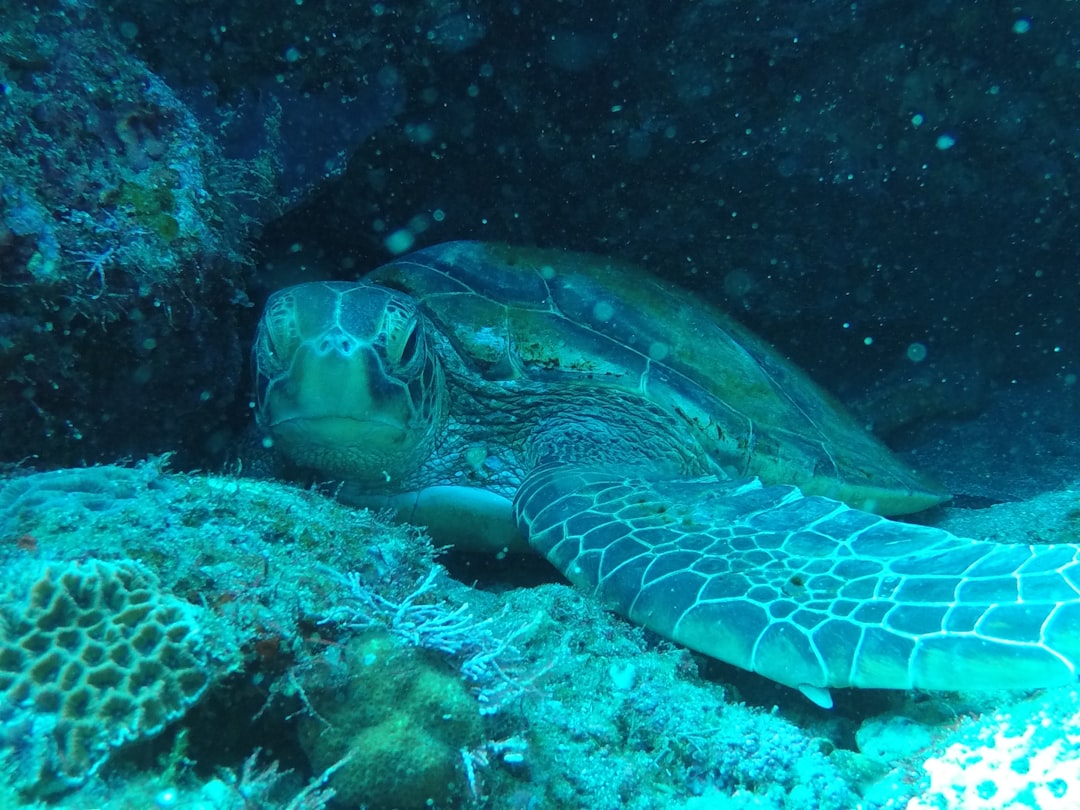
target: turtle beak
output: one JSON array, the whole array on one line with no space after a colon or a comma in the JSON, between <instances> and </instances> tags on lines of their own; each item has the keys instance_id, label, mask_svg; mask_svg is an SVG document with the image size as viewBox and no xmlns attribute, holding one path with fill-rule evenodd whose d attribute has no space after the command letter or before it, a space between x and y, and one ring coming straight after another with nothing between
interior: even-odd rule
<instances>
[{"instance_id":1,"label":"turtle beak","mask_svg":"<svg viewBox=\"0 0 1080 810\"><path fill-rule=\"evenodd\" d=\"M327 441L354 443L359 439L378 440L391 440L407 431L410 411L404 398L405 391L387 380L373 351L369 348L346 356L335 352L321 355L303 351L297 353L287 383L269 394L266 402L267 426L273 433L287 429L291 423L302 423L304 430L324 434Z\"/></svg>"},{"instance_id":2,"label":"turtle beak","mask_svg":"<svg viewBox=\"0 0 1080 810\"><path fill-rule=\"evenodd\" d=\"M412 415L408 388L386 374L376 350L344 336L329 336L312 346L301 347L294 355L288 376L268 389L263 404L263 422L275 442L298 462L308 466L307 456L325 458L332 456L360 459L383 447L385 453L407 443ZM343 477L357 477L356 464L350 463L336 470Z\"/></svg>"}]
</instances>

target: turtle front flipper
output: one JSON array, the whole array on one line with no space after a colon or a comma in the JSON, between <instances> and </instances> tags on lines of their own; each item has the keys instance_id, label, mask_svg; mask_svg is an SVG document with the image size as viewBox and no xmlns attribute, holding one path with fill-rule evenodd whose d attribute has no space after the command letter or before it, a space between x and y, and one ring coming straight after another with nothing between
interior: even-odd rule
<instances>
[{"instance_id":1,"label":"turtle front flipper","mask_svg":"<svg viewBox=\"0 0 1080 810\"><path fill-rule=\"evenodd\" d=\"M1009 545L963 539L940 529L891 521L825 498L804 496L791 486L763 486L757 481L651 481L584 467L551 466L534 471L519 490L514 506L515 519L532 544L574 583L597 593L612 609L666 637L701 652L798 689L820 705L831 706L828 687L959 689L1044 687L1074 681L1080 654L1080 547Z\"/></svg>"}]
</instances>

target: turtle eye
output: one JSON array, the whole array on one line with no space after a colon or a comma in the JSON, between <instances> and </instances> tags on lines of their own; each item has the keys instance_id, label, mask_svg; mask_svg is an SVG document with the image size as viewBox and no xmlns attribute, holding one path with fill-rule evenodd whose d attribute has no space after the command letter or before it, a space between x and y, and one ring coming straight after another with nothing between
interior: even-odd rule
<instances>
[{"instance_id":1,"label":"turtle eye","mask_svg":"<svg viewBox=\"0 0 1080 810\"><path fill-rule=\"evenodd\" d=\"M416 323L413 323L409 333L402 348L400 361L403 366L409 365L415 357L418 349L418 334L419 330Z\"/></svg>"},{"instance_id":2,"label":"turtle eye","mask_svg":"<svg viewBox=\"0 0 1080 810\"><path fill-rule=\"evenodd\" d=\"M393 355L393 349L399 349L397 359L397 366L404 368L410 366L417 356L419 345L419 322L413 321L404 328L408 331L393 340L391 345L392 349L388 354Z\"/></svg>"}]
</instances>

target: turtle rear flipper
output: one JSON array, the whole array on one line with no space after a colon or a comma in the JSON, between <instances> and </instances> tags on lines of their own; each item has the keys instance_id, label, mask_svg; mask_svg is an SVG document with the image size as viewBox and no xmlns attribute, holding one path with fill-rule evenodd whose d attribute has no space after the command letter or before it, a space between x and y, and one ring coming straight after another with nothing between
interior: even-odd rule
<instances>
[{"instance_id":1,"label":"turtle rear flipper","mask_svg":"<svg viewBox=\"0 0 1080 810\"><path fill-rule=\"evenodd\" d=\"M1046 687L1074 681L1080 653L1080 547L1008 545L964 539L935 528L891 521L822 497L807 497L791 486L763 486L757 481L651 481L587 467L547 466L532 473L517 494L513 513L530 542L573 582L598 594L612 609L678 643L798 689L820 705L830 706L829 687L958 689Z\"/></svg>"}]
</instances>

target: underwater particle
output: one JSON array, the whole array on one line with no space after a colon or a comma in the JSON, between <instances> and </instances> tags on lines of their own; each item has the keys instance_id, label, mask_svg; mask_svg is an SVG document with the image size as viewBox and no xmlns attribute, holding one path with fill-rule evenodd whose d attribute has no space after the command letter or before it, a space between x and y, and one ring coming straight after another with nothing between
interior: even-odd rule
<instances>
[{"instance_id":1,"label":"underwater particle","mask_svg":"<svg viewBox=\"0 0 1080 810\"><path fill-rule=\"evenodd\" d=\"M669 355L669 346L664 342L660 341L656 341L651 343L648 349L648 354L651 359L658 362L662 361Z\"/></svg>"},{"instance_id":2,"label":"underwater particle","mask_svg":"<svg viewBox=\"0 0 1080 810\"><path fill-rule=\"evenodd\" d=\"M559 69L569 73L579 73L589 69L606 55L608 47L604 41L592 33L577 31L562 31L550 36L547 45L546 55L550 64Z\"/></svg>"},{"instance_id":3,"label":"underwater particle","mask_svg":"<svg viewBox=\"0 0 1080 810\"><path fill-rule=\"evenodd\" d=\"M392 88L397 86L401 80L400 74L396 67L389 65L384 65L376 75L376 80L379 86L385 88Z\"/></svg>"},{"instance_id":4,"label":"underwater particle","mask_svg":"<svg viewBox=\"0 0 1080 810\"><path fill-rule=\"evenodd\" d=\"M430 220L428 216L422 213L415 216L410 219L407 225L407 229L414 235L423 234L430 226Z\"/></svg>"},{"instance_id":5,"label":"underwater particle","mask_svg":"<svg viewBox=\"0 0 1080 810\"><path fill-rule=\"evenodd\" d=\"M1012 28L1013 33L1020 35L1029 32L1031 27L1031 20L1023 17L1016 20L1013 25Z\"/></svg>"},{"instance_id":6,"label":"underwater particle","mask_svg":"<svg viewBox=\"0 0 1080 810\"><path fill-rule=\"evenodd\" d=\"M928 349L923 343L917 342L913 342L907 347L906 354L907 358L912 362L917 363L921 362L926 359L928 353Z\"/></svg>"},{"instance_id":7,"label":"underwater particle","mask_svg":"<svg viewBox=\"0 0 1080 810\"><path fill-rule=\"evenodd\" d=\"M788 154L779 160L776 165L778 173L783 177L788 178L792 177L797 173L799 168L798 157L793 154Z\"/></svg>"},{"instance_id":8,"label":"underwater particle","mask_svg":"<svg viewBox=\"0 0 1080 810\"><path fill-rule=\"evenodd\" d=\"M472 15L462 12L442 17L426 34L427 40L440 49L449 53L460 53L472 47L482 40L486 34L486 27L482 24Z\"/></svg>"},{"instance_id":9,"label":"underwater particle","mask_svg":"<svg viewBox=\"0 0 1080 810\"><path fill-rule=\"evenodd\" d=\"M952 135L948 133L944 133L939 135L935 143L936 148L942 151L945 151L952 148L956 143L956 138Z\"/></svg>"},{"instance_id":10,"label":"underwater particle","mask_svg":"<svg viewBox=\"0 0 1080 810\"><path fill-rule=\"evenodd\" d=\"M726 273L723 280L723 286L725 294L729 297L735 299L739 299L743 298L750 293L753 287L753 280L749 272L743 268L737 268Z\"/></svg>"},{"instance_id":11,"label":"underwater particle","mask_svg":"<svg viewBox=\"0 0 1080 810\"><path fill-rule=\"evenodd\" d=\"M911 118L911 125L917 128L923 124L925 120L924 116L920 113L915 113Z\"/></svg>"},{"instance_id":12,"label":"underwater particle","mask_svg":"<svg viewBox=\"0 0 1080 810\"><path fill-rule=\"evenodd\" d=\"M423 122L419 123L405 125L404 131L407 138L412 142L419 145L428 144L435 138L436 132L434 126L428 122Z\"/></svg>"},{"instance_id":13,"label":"underwater particle","mask_svg":"<svg viewBox=\"0 0 1080 810\"><path fill-rule=\"evenodd\" d=\"M634 686L637 676L637 670L633 663L627 662L616 662L609 665L608 673L616 690L623 692L629 691Z\"/></svg>"},{"instance_id":14,"label":"underwater particle","mask_svg":"<svg viewBox=\"0 0 1080 810\"><path fill-rule=\"evenodd\" d=\"M287 62L292 63L298 62L302 55L297 47L290 47L286 49L284 56Z\"/></svg>"},{"instance_id":15,"label":"underwater particle","mask_svg":"<svg viewBox=\"0 0 1080 810\"><path fill-rule=\"evenodd\" d=\"M384 241L384 245L389 252L395 255L399 255L408 251L411 249L415 241L414 236L408 229L403 228L395 231L386 237Z\"/></svg>"},{"instance_id":16,"label":"underwater particle","mask_svg":"<svg viewBox=\"0 0 1080 810\"><path fill-rule=\"evenodd\" d=\"M610 302L604 301L599 301L593 306L592 313L596 320L604 322L609 321L615 314L614 306Z\"/></svg>"},{"instance_id":17,"label":"underwater particle","mask_svg":"<svg viewBox=\"0 0 1080 810\"><path fill-rule=\"evenodd\" d=\"M626 148L627 155L630 160L641 160L647 157L651 152L652 135L648 131L640 130L636 130L628 134Z\"/></svg>"}]
</instances>

